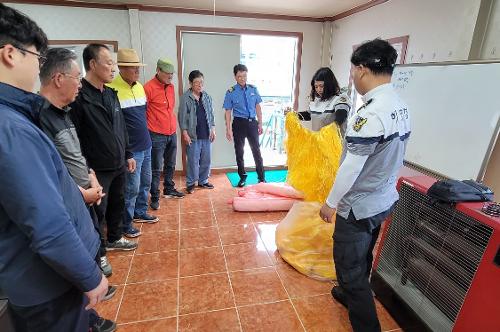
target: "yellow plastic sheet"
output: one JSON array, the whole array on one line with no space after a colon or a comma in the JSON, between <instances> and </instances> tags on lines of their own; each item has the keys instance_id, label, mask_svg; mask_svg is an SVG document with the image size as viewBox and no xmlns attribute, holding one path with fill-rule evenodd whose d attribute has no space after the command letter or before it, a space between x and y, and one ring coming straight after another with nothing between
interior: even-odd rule
<instances>
[{"instance_id":1,"label":"yellow plastic sheet","mask_svg":"<svg viewBox=\"0 0 500 332\"><path fill-rule=\"evenodd\" d=\"M303 127L295 112L287 113L285 124L288 136L286 145L288 160L288 173L287 182L305 195L305 202L295 203L285 218L281 221L276 230L276 244L282 258L301 273L319 280L336 280L333 258L333 236L334 224L325 223L319 216L320 208L325 201L334 182L339 167L342 150L342 142L339 128L334 122L317 132Z\"/></svg>"},{"instance_id":2,"label":"yellow plastic sheet","mask_svg":"<svg viewBox=\"0 0 500 332\"><path fill-rule=\"evenodd\" d=\"M296 189L304 193L306 201L313 201L324 203L334 182L337 171L339 167L342 150L342 143L339 129L335 122L324 127L318 132L307 129L302 126L296 113L291 112L287 114L285 125L288 137L286 141L288 172L287 182Z\"/></svg>"},{"instance_id":3,"label":"yellow plastic sheet","mask_svg":"<svg viewBox=\"0 0 500 332\"><path fill-rule=\"evenodd\" d=\"M300 202L295 203L284 219L279 224L276 229L276 241L277 247L282 258L300 272L315 279L324 280L335 280L336 278L333 262L333 241L332 237L334 224L326 223L320 218L319 214L322 204L315 202Z\"/></svg>"}]
</instances>

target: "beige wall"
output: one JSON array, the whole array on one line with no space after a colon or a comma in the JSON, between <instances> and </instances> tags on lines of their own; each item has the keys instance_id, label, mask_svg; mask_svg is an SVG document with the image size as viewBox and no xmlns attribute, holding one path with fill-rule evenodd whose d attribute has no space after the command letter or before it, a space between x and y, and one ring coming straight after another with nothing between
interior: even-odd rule
<instances>
[{"instance_id":1,"label":"beige wall","mask_svg":"<svg viewBox=\"0 0 500 332\"><path fill-rule=\"evenodd\" d=\"M486 24L484 36L478 36L482 40L480 54L481 59L500 59L500 0L442 0L438 1L430 0L392 0L383 4L334 22L331 51L333 56L332 69L342 85L346 85L348 81L350 64L349 59L352 52L352 46L363 41L379 37L388 39L405 35L409 35L406 63L415 63L466 60L469 56L476 26ZM497 192L497 201L500 196L500 145L498 141L486 170L484 182ZM478 18L481 2L491 9L489 14ZM477 22L485 18L487 22ZM490 8L487 3L492 3Z\"/></svg>"},{"instance_id":2,"label":"beige wall","mask_svg":"<svg viewBox=\"0 0 500 332\"><path fill-rule=\"evenodd\" d=\"M217 17L202 15L171 13L149 12L139 11L138 15L139 19L135 17L137 10L116 10L21 4L7 4L26 14L36 21L48 35L49 39L86 40L96 39L115 40L119 41L119 47L136 47L143 56L143 60L151 66L145 68L145 80L152 76L155 70L154 65L159 57L169 57L177 64L176 38L175 33L177 25L189 26L266 30L297 32L303 32L302 64L300 73L301 79L299 87L299 105L305 105L307 93L309 89L309 79L321 64L321 43L322 23L310 22L224 17ZM229 73L232 69L232 65L228 65Z\"/></svg>"},{"instance_id":3,"label":"beige wall","mask_svg":"<svg viewBox=\"0 0 500 332\"><path fill-rule=\"evenodd\" d=\"M500 0L493 0L493 1L485 35L481 51L481 59L500 59Z\"/></svg>"},{"instance_id":4,"label":"beige wall","mask_svg":"<svg viewBox=\"0 0 500 332\"><path fill-rule=\"evenodd\" d=\"M114 40L118 41L120 47L130 47L131 43L129 20L128 12L124 10L94 9L56 6L14 4L6 4L21 11L37 22L37 24L47 33L49 39L56 40Z\"/></svg>"},{"instance_id":5,"label":"beige wall","mask_svg":"<svg viewBox=\"0 0 500 332\"><path fill-rule=\"evenodd\" d=\"M321 32L322 27L321 23L251 19L227 17L214 17L203 15L177 14L150 12L140 12L140 23L142 38L142 49L145 63L149 64L145 70L145 78L154 76L156 60L160 57L169 57L177 65L176 32L176 26L216 27L223 28L248 29L279 31L303 32L302 62L300 75L301 79L299 87L299 106L304 108L309 85L308 81L320 64ZM234 152L231 144L227 143L227 149L219 149L213 153L228 155L222 159L234 159ZM233 77L232 71L233 63L228 63L226 69L228 77ZM214 105L214 111L221 111L223 105ZM217 140L225 140L223 132L219 132ZM180 153L178 153L177 168L180 168ZM224 95L229 86L218 92ZM178 83L175 76L176 85Z\"/></svg>"},{"instance_id":6,"label":"beige wall","mask_svg":"<svg viewBox=\"0 0 500 332\"><path fill-rule=\"evenodd\" d=\"M481 59L500 59L500 0L493 0L484 40L482 47L481 54ZM484 178L484 182L493 189L496 194L496 201L500 201L500 144L498 138L496 144L493 150L489 163L486 169L486 173Z\"/></svg>"},{"instance_id":7,"label":"beige wall","mask_svg":"<svg viewBox=\"0 0 500 332\"><path fill-rule=\"evenodd\" d=\"M342 85L346 85L348 81L350 64L349 59L354 45L373 38L380 37L385 39L409 35L409 41L406 59L407 63L463 60L468 58L474 29L479 9L480 0L418 0L392 0L362 12L334 22L332 49L333 59L332 68Z\"/></svg>"},{"instance_id":8,"label":"beige wall","mask_svg":"<svg viewBox=\"0 0 500 332\"><path fill-rule=\"evenodd\" d=\"M82 40L93 39L117 40L119 47L135 47L149 66L145 68L145 80L152 76L155 70L154 65L159 57L170 57L177 65L177 54L175 30L177 25L207 27L302 32L304 37L302 49L302 64L300 73L301 81L299 87L299 105L303 106L307 103L305 99L309 88L309 80L321 63L321 41L322 23L227 17L216 17L204 15L150 12L139 11L136 19L137 9L119 10L21 4L7 4L26 14L36 21L48 35L49 39L78 39ZM227 67L230 74L233 63Z\"/></svg>"},{"instance_id":9,"label":"beige wall","mask_svg":"<svg viewBox=\"0 0 500 332\"><path fill-rule=\"evenodd\" d=\"M141 74L141 82L147 81L154 75L157 58L169 57L177 65L176 25L189 26L246 29L297 32L303 32L303 39L299 91L299 104L302 109L307 103L306 98L309 91L309 79L321 64L321 45L322 23L310 22L224 17L216 17L203 15L138 11L137 9L121 10L94 9L70 7L18 4L8 4L33 18L48 35L49 39L80 40L117 40L120 47L134 47L143 58L144 62L148 65ZM181 169L181 152L178 148L176 169ZM227 72L232 78L232 68L235 64L228 64ZM231 148L216 153L234 154ZM219 133L218 139L224 139L224 133ZM174 84L178 84L176 75L174 75ZM225 90L219 93L224 94Z\"/></svg>"},{"instance_id":10,"label":"beige wall","mask_svg":"<svg viewBox=\"0 0 500 332\"><path fill-rule=\"evenodd\" d=\"M494 0L487 26L484 40L481 51L481 59L500 59L500 0ZM486 168L486 173L484 176L484 183L491 187L496 194L496 202L500 201L500 145L498 139L487 167Z\"/></svg>"},{"instance_id":11,"label":"beige wall","mask_svg":"<svg viewBox=\"0 0 500 332\"><path fill-rule=\"evenodd\" d=\"M305 107L310 78L319 66L329 64L329 53L333 54L332 67L341 85L347 85L349 74L349 59L353 45L375 37L390 38L406 35L410 35L406 62L419 62L461 60L468 59L481 0L392 0L362 12L331 23L323 23L218 17L186 14L156 13L133 10L113 10L15 4L9 4L33 18L46 32L50 39L94 39L117 40L120 47L135 47L143 56L146 63L151 64L144 70L146 80L153 75L155 59L166 56L177 62L175 32L176 25L273 30L303 32L304 36L299 104L301 108ZM500 59L500 0L493 0L480 55L484 59ZM500 149L497 144L488 167L485 180L500 193Z\"/></svg>"},{"instance_id":12,"label":"beige wall","mask_svg":"<svg viewBox=\"0 0 500 332\"><path fill-rule=\"evenodd\" d=\"M495 193L496 202L500 201L500 145L497 139L496 147L495 145L488 165L486 171L484 179L484 183L493 189Z\"/></svg>"},{"instance_id":13,"label":"beige wall","mask_svg":"<svg viewBox=\"0 0 500 332\"><path fill-rule=\"evenodd\" d=\"M296 32L303 32L302 62L300 75L301 79L299 87L299 106L305 105L309 83L308 81L315 71L320 66L321 60L320 56L322 23L287 21L225 17L215 17L203 15L180 14L174 13L140 12L140 20L144 61L153 65L146 68L146 77L152 76L155 70L154 64L159 57L168 57L177 63L176 44L176 26L216 27L223 28L249 29ZM228 73L232 76L232 68L234 64L228 64Z\"/></svg>"}]
</instances>

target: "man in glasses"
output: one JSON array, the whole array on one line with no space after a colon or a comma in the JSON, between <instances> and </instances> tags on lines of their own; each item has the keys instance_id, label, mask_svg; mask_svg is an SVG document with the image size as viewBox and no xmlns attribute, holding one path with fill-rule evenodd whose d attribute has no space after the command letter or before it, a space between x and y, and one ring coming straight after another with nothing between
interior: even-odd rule
<instances>
[{"instance_id":1,"label":"man in glasses","mask_svg":"<svg viewBox=\"0 0 500 332\"><path fill-rule=\"evenodd\" d=\"M0 192L0 287L9 299L17 331L70 331L87 332L89 328L89 311L84 310L92 308L103 299L108 289L108 283L95 261L99 246L99 238L81 194L50 139L37 127L39 107L43 104L43 98L32 93L39 71L39 55L46 50L48 41L44 32L29 17L0 3L0 175L0 187L5 189Z\"/></svg>"},{"instance_id":2,"label":"man in glasses","mask_svg":"<svg viewBox=\"0 0 500 332\"><path fill-rule=\"evenodd\" d=\"M86 159L82 154L78 137L74 126L69 115L70 108L66 106L74 101L81 86L81 73L76 60L76 53L63 48L52 48L46 54L47 58L40 70L40 79L41 83L40 94L47 99L40 111L40 127L54 143L70 174L77 184L88 207L96 229L99 233L99 223L93 207L99 205L104 194L93 170L88 168ZM116 324L112 321L99 317L96 312L92 310L90 316L90 326L96 332L106 331L110 332L116 330ZM109 300L116 292L116 287L108 285L108 291L103 300ZM100 258L105 255L105 251L101 251L96 257L96 262L100 263Z\"/></svg>"},{"instance_id":3,"label":"man in glasses","mask_svg":"<svg viewBox=\"0 0 500 332\"><path fill-rule=\"evenodd\" d=\"M22 53L23 55L30 54L36 56L38 59L38 63L40 68L46 60L48 58L47 57L41 54L31 50L15 45L11 45L13 44L9 45L4 45L0 46L0 48L7 48L10 46L16 49Z\"/></svg>"},{"instance_id":4,"label":"man in glasses","mask_svg":"<svg viewBox=\"0 0 500 332\"><path fill-rule=\"evenodd\" d=\"M129 251L137 248L137 243L126 239L123 235L123 223L125 207L125 199L124 199L126 171L133 172L136 164L128 147L128 136L125 121L116 92L105 85L113 80L115 68L115 64L108 47L102 44L88 44L83 51L83 59L86 72L86 76L82 81L82 87L79 94L74 103L70 105L72 109L70 113L78 134L83 154L87 160L90 167L94 170L106 196L102 198L101 204L97 206L96 210L101 227L101 233L104 234L104 223L107 227L107 238L103 236L102 243L109 250L122 250ZM103 255L102 266L106 270L107 261Z\"/></svg>"}]
</instances>

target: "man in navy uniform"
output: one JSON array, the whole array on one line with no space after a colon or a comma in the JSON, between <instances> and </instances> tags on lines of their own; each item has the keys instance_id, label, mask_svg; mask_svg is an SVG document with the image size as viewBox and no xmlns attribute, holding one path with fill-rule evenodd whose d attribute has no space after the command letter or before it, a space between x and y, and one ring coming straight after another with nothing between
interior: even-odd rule
<instances>
[{"instance_id":1,"label":"man in navy uniform","mask_svg":"<svg viewBox=\"0 0 500 332\"><path fill-rule=\"evenodd\" d=\"M407 106L395 92L391 83L391 79L397 57L396 51L387 41L376 39L360 45L351 56L352 67L351 72L356 89L363 97L364 105L349 119L345 137L347 150L336 177L334 185L320 213L321 217L328 222L332 222L332 217L336 213L335 229L333 237L335 245L333 250L336 273L340 285L332 288L332 296L347 307L351 324L355 332L381 331L381 327L378 319L369 281L373 258L372 254L382 223L391 213L399 197L396 187L397 175L402 164L410 132L410 117Z\"/></svg>"},{"instance_id":2,"label":"man in navy uniform","mask_svg":"<svg viewBox=\"0 0 500 332\"><path fill-rule=\"evenodd\" d=\"M246 66L242 64L238 64L234 66L233 71L237 84L227 90L224 101L223 108L225 109L226 129L226 138L230 141L234 139L234 145L238 169L238 173L240 177L238 187L242 187L246 185L246 180L247 176L244 165L244 153L245 137L250 145L255 163L259 182L265 182L263 162L259 146L259 135L263 133L262 122L262 113L260 104L262 100L256 87L246 83L248 70ZM231 123L231 112L233 116L232 126Z\"/></svg>"}]
</instances>

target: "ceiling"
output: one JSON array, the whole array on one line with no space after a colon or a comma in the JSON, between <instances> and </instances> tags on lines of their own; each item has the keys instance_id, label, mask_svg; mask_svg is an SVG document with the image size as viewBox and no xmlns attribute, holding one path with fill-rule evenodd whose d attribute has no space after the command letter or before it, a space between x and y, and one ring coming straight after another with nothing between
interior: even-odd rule
<instances>
[{"instance_id":1,"label":"ceiling","mask_svg":"<svg viewBox=\"0 0 500 332\"><path fill-rule=\"evenodd\" d=\"M322 18L334 16L358 6L371 2L370 0L145 0L91 0L79 2L87 2L111 4L131 4L151 6L173 7L213 11L214 7L214 1L216 11L247 13L272 14L281 15Z\"/></svg>"}]
</instances>

